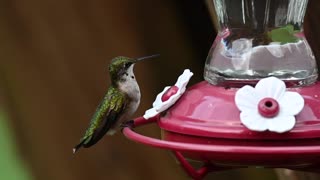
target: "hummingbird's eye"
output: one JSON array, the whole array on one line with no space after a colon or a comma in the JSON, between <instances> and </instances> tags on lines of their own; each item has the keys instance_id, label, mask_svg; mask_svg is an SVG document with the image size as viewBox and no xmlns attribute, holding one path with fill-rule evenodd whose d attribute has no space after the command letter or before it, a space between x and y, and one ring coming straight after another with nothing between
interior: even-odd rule
<instances>
[{"instance_id":1,"label":"hummingbird's eye","mask_svg":"<svg viewBox=\"0 0 320 180\"><path fill-rule=\"evenodd\" d=\"M125 62L125 68L129 68L130 67L132 63L131 62L127 62L126 64Z\"/></svg>"}]
</instances>

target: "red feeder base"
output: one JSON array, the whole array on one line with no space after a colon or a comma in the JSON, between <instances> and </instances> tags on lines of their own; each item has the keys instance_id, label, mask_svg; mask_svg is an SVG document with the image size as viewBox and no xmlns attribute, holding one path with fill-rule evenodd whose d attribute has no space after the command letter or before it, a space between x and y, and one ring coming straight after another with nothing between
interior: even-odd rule
<instances>
[{"instance_id":1,"label":"red feeder base","mask_svg":"<svg viewBox=\"0 0 320 180\"><path fill-rule=\"evenodd\" d=\"M123 129L123 133L127 138L136 142L155 147L173 151L174 154L182 167L191 178L199 180L206 176L210 172L240 168L251 166L256 166L268 168L283 168L320 173L319 167L320 165L320 140L316 140L309 145L307 143L303 143L300 145L286 145L282 143L266 145L244 145L234 145L225 143L213 144L214 140L209 143L211 144L196 144L192 143L176 142L179 138L172 141L170 140L171 133L164 131L165 135L163 136L169 138L169 139L161 140L141 135L135 132L130 128L127 127ZM136 118L134 127L138 127L150 123L154 123L158 120L155 118L148 120L141 118ZM201 161L203 162L203 166L198 170L191 166L191 165L185 158ZM192 141L194 137L189 137Z\"/></svg>"},{"instance_id":2,"label":"red feeder base","mask_svg":"<svg viewBox=\"0 0 320 180\"><path fill-rule=\"evenodd\" d=\"M135 119L134 127L138 127L150 123L157 123L162 131L162 140L156 139L138 134L128 127L123 129L123 134L128 138L134 141L147 145L172 151L188 175L195 179L202 179L207 173L235 168L241 168L251 166L256 166L270 168L285 168L295 170L307 171L320 173L320 105L320 100L318 94L320 91L320 84L318 83L312 86L300 88L290 89L290 91L297 91L305 98L305 106L301 113L296 117L297 123L293 130L289 132L281 134L269 132L253 132L245 128L241 123L239 119L239 110L235 107L234 100L234 95L237 89L227 89L210 85L205 82L201 82L192 87L180 98L178 102L165 113L161 115L148 120L141 118ZM203 167L197 170L190 165L186 158L198 161L203 162Z\"/></svg>"}]
</instances>

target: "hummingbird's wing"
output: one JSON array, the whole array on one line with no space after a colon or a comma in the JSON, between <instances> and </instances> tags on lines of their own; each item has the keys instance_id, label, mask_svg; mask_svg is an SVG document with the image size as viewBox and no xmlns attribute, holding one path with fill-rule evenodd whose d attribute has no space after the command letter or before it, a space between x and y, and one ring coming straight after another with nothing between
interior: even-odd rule
<instances>
[{"instance_id":1,"label":"hummingbird's wing","mask_svg":"<svg viewBox=\"0 0 320 180\"><path fill-rule=\"evenodd\" d=\"M123 93L111 87L108 91L104 98L97 108L95 113L92 118L89 126L85 134L81 140L81 142L74 148L74 152L78 150L81 147L89 147L95 144L107 133L109 129L115 125L120 116L126 108L127 104L125 96Z\"/></svg>"}]
</instances>

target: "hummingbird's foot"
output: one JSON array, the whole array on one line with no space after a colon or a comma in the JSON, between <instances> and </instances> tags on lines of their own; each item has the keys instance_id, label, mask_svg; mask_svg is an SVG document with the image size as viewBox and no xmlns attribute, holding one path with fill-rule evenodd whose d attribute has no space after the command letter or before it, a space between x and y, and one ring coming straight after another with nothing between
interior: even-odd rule
<instances>
[{"instance_id":1,"label":"hummingbird's foot","mask_svg":"<svg viewBox=\"0 0 320 180\"><path fill-rule=\"evenodd\" d=\"M130 120L128 121L127 121L121 124L120 127L123 128L127 127L132 128L134 125L134 120Z\"/></svg>"}]
</instances>

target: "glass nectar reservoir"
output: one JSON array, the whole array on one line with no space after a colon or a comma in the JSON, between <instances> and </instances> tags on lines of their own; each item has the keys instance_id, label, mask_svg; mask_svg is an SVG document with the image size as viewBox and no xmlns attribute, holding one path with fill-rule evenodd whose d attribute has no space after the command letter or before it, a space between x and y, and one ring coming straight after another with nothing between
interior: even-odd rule
<instances>
[{"instance_id":1,"label":"glass nectar reservoir","mask_svg":"<svg viewBox=\"0 0 320 180\"><path fill-rule=\"evenodd\" d=\"M262 78L273 76L277 77L283 80L288 84L292 86L300 86L312 84L317 80L317 68L315 58L303 32L303 22L308 0L213 0L215 7L218 30L218 34L215 40L207 58L204 73L205 79L210 83L215 85L230 86L240 86L244 84L254 84Z\"/></svg>"}]
</instances>

